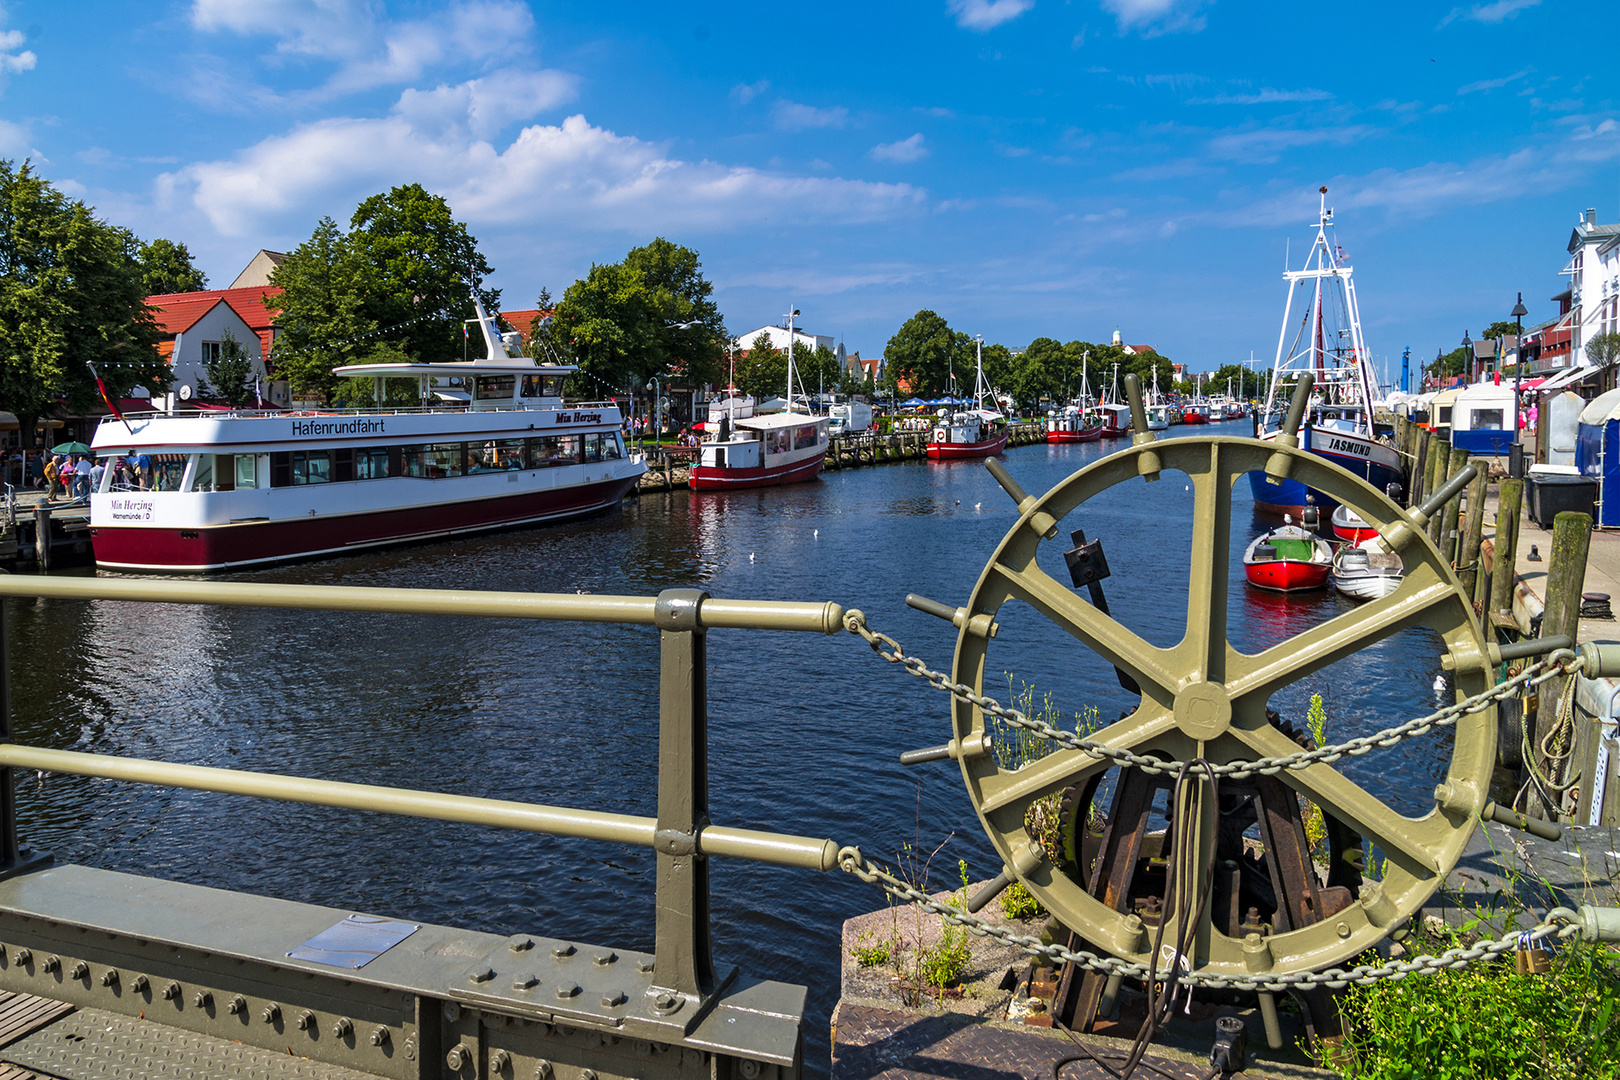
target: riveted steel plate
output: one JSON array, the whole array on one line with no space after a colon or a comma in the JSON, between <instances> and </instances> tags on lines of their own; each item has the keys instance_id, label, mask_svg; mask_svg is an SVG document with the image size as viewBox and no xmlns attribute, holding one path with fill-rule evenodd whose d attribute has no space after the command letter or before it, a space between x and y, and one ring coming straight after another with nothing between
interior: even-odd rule
<instances>
[{"instance_id":1,"label":"riveted steel plate","mask_svg":"<svg viewBox=\"0 0 1620 1080\"><path fill-rule=\"evenodd\" d=\"M258 1080L375 1080L369 1074L224 1040L176 1030L162 1025L95 1009L82 1009L30 1034L0 1052L0 1060L71 1080L93 1077L185 1077L189 1080Z\"/></svg>"},{"instance_id":2,"label":"riveted steel plate","mask_svg":"<svg viewBox=\"0 0 1620 1080\"><path fill-rule=\"evenodd\" d=\"M288 952L288 957L344 968L359 969L421 929L420 925L363 914L352 914Z\"/></svg>"}]
</instances>

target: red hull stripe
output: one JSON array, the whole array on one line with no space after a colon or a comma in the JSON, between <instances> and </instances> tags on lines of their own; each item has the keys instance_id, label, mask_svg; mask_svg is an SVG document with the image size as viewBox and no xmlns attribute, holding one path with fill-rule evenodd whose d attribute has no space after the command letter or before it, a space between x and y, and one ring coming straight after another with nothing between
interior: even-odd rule
<instances>
[{"instance_id":1,"label":"red hull stripe","mask_svg":"<svg viewBox=\"0 0 1620 1080\"><path fill-rule=\"evenodd\" d=\"M1302 591L1325 587L1331 569L1330 565L1279 560L1271 562L1245 565L1246 578L1253 586L1273 591Z\"/></svg>"},{"instance_id":2,"label":"red hull stripe","mask_svg":"<svg viewBox=\"0 0 1620 1080\"><path fill-rule=\"evenodd\" d=\"M615 507L638 480L637 476L573 487L486 499L361 514L333 515L188 529L96 526L91 529L93 549L98 566L105 569L165 572L199 572L307 558L345 554L361 548L386 546L540 523L593 514Z\"/></svg>"},{"instance_id":3,"label":"red hull stripe","mask_svg":"<svg viewBox=\"0 0 1620 1080\"><path fill-rule=\"evenodd\" d=\"M820 472L825 461L825 455L819 455L798 463L782 466L752 468L719 468L693 465L690 474L689 484L692 490L726 490L778 485L806 481L815 478Z\"/></svg>"},{"instance_id":4,"label":"red hull stripe","mask_svg":"<svg viewBox=\"0 0 1620 1080\"><path fill-rule=\"evenodd\" d=\"M1104 430L1101 426L1079 431L1054 431L1047 434L1046 439L1047 443L1073 443L1095 441L1100 439Z\"/></svg>"},{"instance_id":5,"label":"red hull stripe","mask_svg":"<svg viewBox=\"0 0 1620 1080\"><path fill-rule=\"evenodd\" d=\"M1331 527L1336 537L1345 541L1356 544L1377 535L1377 530L1369 527L1342 527L1336 524Z\"/></svg>"},{"instance_id":6,"label":"red hull stripe","mask_svg":"<svg viewBox=\"0 0 1620 1080\"><path fill-rule=\"evenodd\" d=\"M927 456L932 459L939 460L969 459L996 455L1004 451L1008 437L1004 434L995 439L974 443L937 443L931 442L927 444Z\"/></svg>"}]
</instances>

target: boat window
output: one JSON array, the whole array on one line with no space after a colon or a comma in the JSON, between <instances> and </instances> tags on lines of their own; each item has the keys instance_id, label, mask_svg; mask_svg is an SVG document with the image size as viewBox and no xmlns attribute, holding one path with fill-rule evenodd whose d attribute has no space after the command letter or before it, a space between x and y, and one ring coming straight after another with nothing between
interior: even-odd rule
<instances>
[{"instance_id":1,"label":"boat window","mask_svg":"<svg viewBox=\"0 0 1620 1080\"><path fill-rule=\"evenodd\" d=\"M215 490L220 491L229 491L235 488L235 463L236 455L216 455L213 467Z\"/></svg>"},{"instance_id":2,"label":"boat window","mask_svg":"<svg viewBox=\"0 0 1620 1080\"><path fill-rule=\"evenodd\" d=\"M548 375L543 377L543 396L560 398L562 395L565 376L559 375Z\"/></svg>"},{"instance_id":3,"label":"boat window","mask_svg":"<svg viewBox=\"0 0 1620 1080\"><path fill-rule=\"evenodd\" d=\"M475 398L479 400L512 399L516 375L508 374L506 375L496 375L478 376L475 381Z\"/></svg>"},{"instance_id":4,"label":"boat window","mask_svg":"<svg viewBox=\"0 0 1620 1080\"><path fill-rule=\"evenodd\" d=\"M283 487L291 485L291 452L279 452L270 454L270 474L271 487Z\"/></svg>"},{"instance_id":5,"label":"boat window","mask_svg":"<svg viewBox=\"0 0 1620 1080\"><path fill-rule=\"evenodd\" d=\"M160 454L153 456L153 490L162 491L179 491L186 464L186 454Z\"/></svg>"},{"instance_id":6,"label":"boat window","mask_svg":"<svg viewBox=\"0 0 1620 1080\"><path fill-rule=\"evenodd\" d=\"M467 469L468 474L496 471L498 467L495 455L493 442L468 444Z\"/></svg>"},{"instance_id":7,"label":"boat window","mask_svg":"<svg viewBox=\"0 0 1620 1080\"><path fill-rule=\"evenodd\" d=\"M432 478L441 478L461 476L466 472L465 457L465 444L457 443L448 444L430 444L426 449L426 459L427 475Z\"/></svg>"},{"instance_id":8,"label":"boat window","mask_svg":"<svg viewBox=\"0 0 1620 1080\"><path fill-rule=\"evenodd\" d=\"M389 467L389 450L385 448L363 448L355 450L354 470L355 478L359 480L387 478L390 474Z\"/></svg>"},{"instance_id":9,"label":"boat window","mask_svg":"<svg viewBox=\"0 0 1620 1080\"><path fill-rule=\"evenodd\" d=\"M602 435L598 433L588 433L583 436L584 460L588 462L600 462L602 458Z\"/></svg>"},{"instance_id":10,"label":"boat window","mask_svg":"<svg viewBox=\"0 0 1620 1080\"><path fill-rule=\"evenodd\" d=\"M524 398L547 397L554 398L562 396L564 377L557 375L525 374L522 381L520 394Z\"/></svg>"},{"instance_id":11,"label":"boat window","mask_svg":"<svg viewBox=\"0 0 1620 1080\"><path fill-rule=\"evenodd\" d=\"M293 486L308 484L325 483L331 481L331 456L328 450L305 450L291 452L291 476Z\"/></svg>"},{"instance_id":12,"label":"boat window","mask_svg":"<svg viewBox=\"0 0 1620 1080\"><path fill-rule=\"evenodd\" d=\"M1439 412L1438 423L1442 425L1451 423L1453 409L1449 406L1441 406Z\"/></svg>"},{"instance_id":13,"label":"boat window","mask_svg":"<svg viewBox=\"0 0 1620 1080\"><path fill-rule=\"evenodd\" d=\"M402 465L402 475L413 477L428 477L426 446L417 445L401 447Z\"/></svg>"},{"instance_id":14,"label":"boat window","mask_svg":"<svg viewBox=\"0 0 1620 1080\"><path fill-rule=\"evenodd\" d=\"M806 425L796 429L794 433L794 445L799 448L812 447L819 444L819 425Z\"/></svg>"},{"instance_id":15,"label":"boat window","mask_svg":"<svg viewBox=\"0 0 1620 1080\"><path fill-rule=\"evenodd\" d=\"M506 471L519 470L525 467L525 440L518 439L497 441L493 444L496 468Z\"/></svg>"},{"instance_id":16,"label":"boat window","mask_svg":"<svg viewBox=\"0 0 1620 1080\"><path fill-rule=\"evenodd\" d=\"M772 454L785 452L790 448L789 431L773 429L767 433L766 452Z\"/></svg>"},{"instance_id":17,"label":"boat window","mask_svg":"<svg viewBox=\"0 0 1620 1080\"><path fill-rule=\"evenodd\" d=\"M193 470L190 490L197 492L206 492L214 490L214 455L209 454L194 455L195 464Z\"/></svg>"},{"instance_id":18,"label":"boat window","mask_svg":"<svg viewBox=\"0 0 1620 1080\"><path fill-rule=\"evenodd\" d=\"M234 455L234 469L235 475L234 486L239 489L252 489L257 487L257 455L249 454Z\"/></svg>"},{"instance_id":19,"label":"boat window","mask_svg":"<svg viewBox=\"0 0 1620 1080\"><path fill-rule=\"evenodd\" d=\"M1471 415L1471 427L1475 430L1503 430L1504 418L1504 410L1499 409L1473 409Z\"/></svg>"},{"instance_id":20,"label":"boat window","mask_svg":"<svg viewBox=\"0 0 1620 1080\"><path fill-rule=\"evenodd\" d=\"M622 458L624 456L619 433L613 432L603 436L603 455L605 459L613 460Z\"/></svg>"}]
</instances>

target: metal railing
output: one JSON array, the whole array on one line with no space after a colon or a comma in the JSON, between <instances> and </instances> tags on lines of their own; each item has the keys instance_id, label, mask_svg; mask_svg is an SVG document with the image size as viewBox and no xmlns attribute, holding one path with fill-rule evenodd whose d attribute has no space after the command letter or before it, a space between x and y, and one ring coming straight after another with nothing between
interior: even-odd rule
<instances>
[{"instance_id":1,"label":"metal railing","mask_svg":"<svg viewBox=\"0 0 1620 1080\"><path fill-rule=\"evenodd\" d=\"M519 412L619 408L619 403L613 400L595 401L566 401L556 398L555 403L543 404L537 398L534 403L498 405L485 405L473 410L470 402L443 403L436 405L399 406L322 406L307 408L188 410L171 412L159 411L129 413L132 420L155 418L172 419L205 419L238 418L259 419L316 416L427 415L453 412ZM100 418L98 426L125 426L125 421L112 415Z\"/></svg>"},{"instance_id":2,"label":"metal railing","mask_svg":"<svg viewBox=\"0 0 1620 1080\"><path fill-rule=\"evenodd\" d=\"M24 872L50 859L20 850L12 769L31 769L542 833L653 848L657 854L654 986L693 1003L686 1016L696 1016L719 989L712 960L707 856L726 856L827 872L836 865L837 848L831 840L715 825L708 821L706 634L712 628L839 633L844 611L838 604L713 599L700 590L677 589L646 597L180 581L0 576L0 597L169 603L626 624L657 627L660 644L659 761L656 818L26 746L12 742L8 619L0 601L0 879Z\"/></svg>"}]
</instances>

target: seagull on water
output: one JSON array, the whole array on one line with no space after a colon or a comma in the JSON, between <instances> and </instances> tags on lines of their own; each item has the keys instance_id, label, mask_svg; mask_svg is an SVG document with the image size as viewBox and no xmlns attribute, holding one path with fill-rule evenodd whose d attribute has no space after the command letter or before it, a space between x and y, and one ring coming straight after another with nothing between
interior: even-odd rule
<instances>
[{"instance_id":1,"label":"seagull on water","mask_svg":"<svg viewBox=\"0 0 1620 1080\"><path fill-rule=\"evenodd\" d=\"M750 561L752 564L755 560L755 553L750 552Z\"/></svg>"},{"instance_id":2,"label":"seagull on water","mask_svg":"<svg viewBox=\"0 0 1620 1080\"><path fill-rule=\"evenodd\" d=\"M819 529L813 529L813 538L819 539Z\"/></svg>"},{"instance_id":3,"label":"seagull on water","mask_svg":"<svg viewBox=\"0 0 1620 1080\"><path fill-rule=\"evenodd\" d=\"M1445 680L1442 674L1436 676L1433 686L1433 690L1437 698L1443 698L1445 689Z\"/></svg>"}]
</instances>

